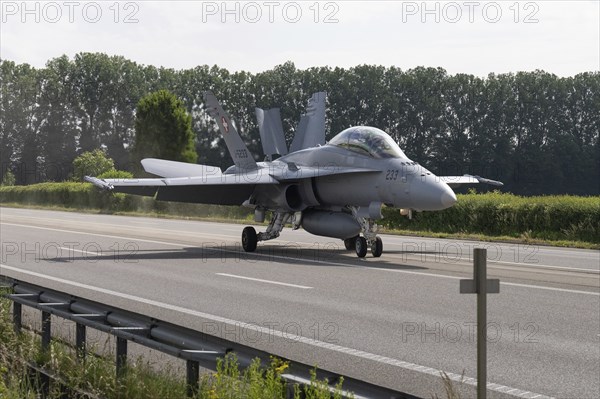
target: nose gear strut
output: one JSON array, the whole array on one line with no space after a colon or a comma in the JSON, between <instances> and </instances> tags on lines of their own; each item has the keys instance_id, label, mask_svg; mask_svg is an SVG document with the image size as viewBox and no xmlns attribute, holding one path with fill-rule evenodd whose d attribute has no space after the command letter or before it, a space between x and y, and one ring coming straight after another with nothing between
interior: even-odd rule
<instances>
[{"instance_id":1,"label":"nose gear strut","mask_svg":"<svg viewBox=\"0 0 600 399\"><path fill-rule=\"evenodd\" d=\"M370 247L373 257L381 257L383 250L383 244L381 238L377 236L378 227L374 219L363 217L359 215L359 207L349 207L354 217L361 226L361 230L363 237L359 236L345 240L344 242L347 249L352 249L353 246L358 257L362 258L366 256L367 250ZM354 240L354 246L351 242L347 242L347 240Z\"/></svg>"}]
</instances>

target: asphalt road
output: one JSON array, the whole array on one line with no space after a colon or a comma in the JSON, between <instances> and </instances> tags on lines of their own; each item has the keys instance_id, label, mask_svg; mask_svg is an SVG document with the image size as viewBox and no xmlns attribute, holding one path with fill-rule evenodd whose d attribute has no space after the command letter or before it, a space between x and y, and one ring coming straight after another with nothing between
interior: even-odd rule
<instances>
[{"instance_id":1,"label":"asphalt road","mask_svg":"<svg viewBox=\"0 0 600 399\"><path fill-rule=\"evenodd\" d=\"M1 274L40 284L231 339L286 357L424 397L444 394L439 372L443 370L457 380L463 372L466 380L461 387L465 397L473 397L476 372L475 295L459 294L459 278L472 278L472 248L488 248L488 277L501 279L501 293L488 296L488 397L493 398L523 397L600 398L600 251L383 235L384 251L382 258L357 259L353 252L344 251L342 242L286 229L278 240L259 244L256 254L246 255L240 248L241 225L175 220L0 208Z\"/></svg>"}]
</instances>

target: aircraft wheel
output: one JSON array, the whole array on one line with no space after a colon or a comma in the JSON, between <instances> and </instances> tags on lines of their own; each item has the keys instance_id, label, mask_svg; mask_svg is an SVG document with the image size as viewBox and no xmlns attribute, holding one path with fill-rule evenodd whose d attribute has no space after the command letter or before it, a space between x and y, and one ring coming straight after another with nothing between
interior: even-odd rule
<instances>
[{"instance_id":1,"label":"aircraft wheel","mask_svg":"<svg viewBox=\"0 0 600 399\"><path fill-rule=\"evenodd\" d=\"M365 238L363 237L357 237L355 240L355 248L357 256L361 258L365 257L367 252L367 243Z\"/></svg>"},{"instance_id":2,"label":"aircraft wheel","mask_svg":"<svg viewBox=\"0 0 600 399\"><path fill-rule=\"evenodd\" d=\"M382 240L380 237L376 237L375 241L372 246L371 250L373 257L377 257L376 258L381 256L383 251L383 245Z\"/></svg>"},{"instance_id":3,"label":"aircraft wheel","mask_svg":"<svg viewBox=\"0 0 600 399\"><path fill-rule=\"evenodd\" d=\"M357 236L355 237L345 239L344 240L343 239L346 250L354 250L355 248L355 244Z\"/></svg>"},{"instance_id":4,"label":"aircraft wheel","mask_svg":"<svg viewBox=\"0 0 600 399\"><path fill-rule=\"evenodd\" d=\"M245 252L254 252L257 246L257 235L256 231L253 227L249 226L243 229L242 236L242 246Z\"/></svg>"}]
</instances>

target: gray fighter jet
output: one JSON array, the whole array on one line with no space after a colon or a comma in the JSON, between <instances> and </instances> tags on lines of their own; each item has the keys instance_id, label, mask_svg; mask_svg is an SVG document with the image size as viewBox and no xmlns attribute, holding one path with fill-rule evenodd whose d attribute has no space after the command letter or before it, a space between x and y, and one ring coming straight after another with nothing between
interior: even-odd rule
<instances>
[{"instance_id":1,"label":"gray fighter jet","mask_svg":"<svg viewBox=\"0 0 600 399\"><path fill-rule=\"evenodd\" d=\"M257 108L256 112L265 160L257 163L213 93L206 92L205 105L208 112L216 121L235 164L223 172L217 167L149 158L141 161L145 171L160 178L120 179L102 179L86 176L85 180L103 189L118 192L155 197L158 201L167 201L244 206L254 209L256 222L263 223L267 210L273 213L265 232L258 233L250 226L243 229L241 240L244 251L254 252L258 242L277 238L286 224L290 224L294 230L302 227L309 233L343 240L347 250L355 250L358 257L364 257L370 247L373 257L380 257L383 251L382 239L377 236L377 220L382 219L381 206L398 208L401 214L411 217L413 211L436 211L451 207L457 200L451 187L463 184L484 183L501 186L500 182L469 175L459 176L437 176L407 157L392 138L380 129L364 126L349 127L325 143L325 93L315 93L309 101L306 114L302 115L289 151L285 141L279 109L264 110ZM273 155L281 156L273 161Z\"/></svg>"}]
</instances>

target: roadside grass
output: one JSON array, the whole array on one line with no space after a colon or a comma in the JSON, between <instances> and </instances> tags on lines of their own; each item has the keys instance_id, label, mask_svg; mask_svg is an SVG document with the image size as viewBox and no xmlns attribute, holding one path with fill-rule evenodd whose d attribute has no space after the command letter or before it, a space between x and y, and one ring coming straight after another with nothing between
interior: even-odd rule
<instances>
[{"instance_id":1,"label":"roadside grass","mask_svg":"<svg viewBox=\"0 0 600 399\"><path fill-rule=\"evenodd\" d=\"M94 348L90 349L85 360L78 359L75 349L58 340L52 340L49 350L42 351L40 338L31 331L24 330L18 334L14 331L9 300L3 297L0 301L0 399L37 399L41 388L32 377L28 364L32 364L57 377L61 384L50 384L48 399L71 397L64 387L81 397L115 399L180 399L186 397L187 388L182 376L174 370L164 367L157 371L150 362L141 357L129 362L123 377L117 380L114 360L94 354ZM194 398L200 399L235 398L259 399L266 398L286 398L287 387L282 375L288 367L288 363L273 357L270 366L263 367L259 359L254 359L249 367L242 371L235 355L229 354L218 360L216 372L210 372L200 376L199 389ZM294 398L321 399L342 398L342 380L331 393L326 381L318 379L316 369L311 375L311 384L306 386L293 385Z\"/></svg>"}]
</instances>

